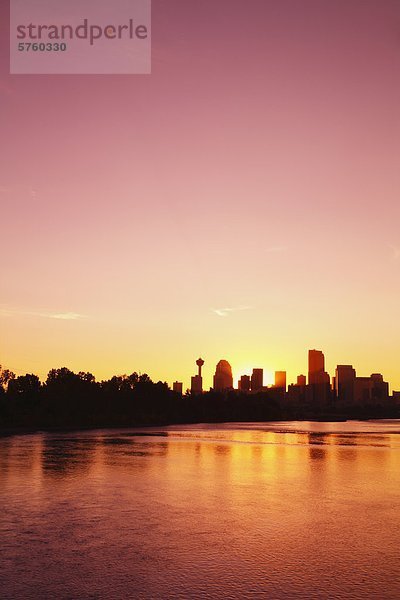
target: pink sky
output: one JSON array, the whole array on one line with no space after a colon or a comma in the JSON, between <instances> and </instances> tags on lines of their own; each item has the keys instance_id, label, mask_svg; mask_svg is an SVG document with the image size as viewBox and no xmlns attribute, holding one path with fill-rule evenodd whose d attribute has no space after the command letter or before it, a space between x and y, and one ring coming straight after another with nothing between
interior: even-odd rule
<instances>
[{"instance_id":1,"label":"pink sky","mask_svg":"<svg viewBox=\"0 0 400 600\"><path fill-rule=\"evenodd\" d=\"M8 76L8 13L1 7L0 86L0 177L2 282L0 363L18 372L34 371L44 377L51 367L67 366L75 370L91 370L98 378L135 370L147 371L154 379L189 381L199 354L205 359L205 384L210 385L216 362L223 357L231 362L235 378L255 366L270 371L287 368L289 382L306 369L307 348L324 349L330 373L337 363L352 363L360 376L381 371L396 390L400 388L399 354L400 230L400 4L393 0L302 0L152 1L153 66L151 76ZM222 308L239 308L220 315Z\"/></svg>"}]
</instances>

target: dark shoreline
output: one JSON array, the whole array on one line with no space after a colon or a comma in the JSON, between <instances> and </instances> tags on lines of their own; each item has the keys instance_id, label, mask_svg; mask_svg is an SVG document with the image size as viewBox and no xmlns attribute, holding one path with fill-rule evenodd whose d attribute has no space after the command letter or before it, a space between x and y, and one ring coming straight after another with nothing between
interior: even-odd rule
<instances>
[{"instance_id":1,"label":"dark shoreline","mask_svg":"<svg viewBox=\"0 0 400 600\"><path fill-rule=\"evenodd\" d=\"M364 418L354 417L353 416L340 418L311 418L297 419L271 419L263 421L223 421L179 422L143 424L122 425L94 426L33 427L16 427L0 428L0 439L7 437L28 435L32 435L40 433L59 433L63 434L70 433L102 431L129 430L135 429L135 435L140 436L168 436L163 432L152 432L151 430L173 426L190 426L203 424L206 425L216 425L242 423L253 423L266 424L264 423L291 422L338 423L353 421L365 422L370 421L400 420L400 418L392 417L378 417L373 416Z\"/></svg>"}]
</instances>

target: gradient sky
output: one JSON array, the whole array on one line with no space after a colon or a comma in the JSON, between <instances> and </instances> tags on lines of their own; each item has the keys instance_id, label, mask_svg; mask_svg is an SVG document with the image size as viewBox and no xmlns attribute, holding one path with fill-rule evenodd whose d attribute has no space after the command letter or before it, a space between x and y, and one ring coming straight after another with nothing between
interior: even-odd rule
<instances>
[{"instance_id":1,"label":"gradient sky","mask_svg":"<svg viewBox=\"0 0 400 600\"><path fill-rule=\"evenodd\" d=\"M274 370L287 369L289 381L307 370L307 348L323 349L330 374L338 363L352 363L360 376L380 371L396 390L400 388L399 350L400 234L400 3L396 0L201 0L152 0L153 67L151 76L9 76L8 9L1 4L0 87L0 176L2 284L0 304L0 362L18 373L35 372L43 379L52 366L91 371L100 379L135 370L148 373L154 379L181 380L187 388L198 355L204 358L205 385L209 387L216 362L223 357L231 362L235 378L255 367L265 368L267 384Z\"/></svg>"}]
</instances>

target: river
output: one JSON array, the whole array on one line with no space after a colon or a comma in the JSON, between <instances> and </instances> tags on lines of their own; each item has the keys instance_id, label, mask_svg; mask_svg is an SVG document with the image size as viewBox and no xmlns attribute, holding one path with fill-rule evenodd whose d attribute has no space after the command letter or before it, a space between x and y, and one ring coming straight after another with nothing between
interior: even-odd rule
<instances>
[{"instance_id":1,"label":"river","mask_svg":"<svg viewBox=\"0 0 400 600\"><path fill-rule=\"evenodd\" d=\"M0 598L5 599L154 599L179 598L241 599L252 598L281 599L400 598L400 421L352 422L338 423L292 422L181 426L135 430L102 430L67 433L38 433L0 438Z\"/></svg>"}]
</instances>

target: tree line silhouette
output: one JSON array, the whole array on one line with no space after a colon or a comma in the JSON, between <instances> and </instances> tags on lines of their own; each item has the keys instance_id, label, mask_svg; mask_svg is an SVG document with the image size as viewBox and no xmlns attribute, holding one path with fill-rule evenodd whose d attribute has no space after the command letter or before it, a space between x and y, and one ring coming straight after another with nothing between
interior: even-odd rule
<instances>
[{"instance_id":1,"label":"tree line silhouette","mask_svg":"<svg viewBox=\"0 0 400 600\"><path fill-rule=\"evenodd\" d=\"M139 426L158 424L204 422L239 420L265 420L279 418L279 403L264 401L256 395L250 398L234 392L226 394L211 391L199 396L194 396L189 393L181 395L171 390L166 382L153 382L147 374L139 374L135 372L129 375L113 376L108 380L96 382L94 375L88 372L75 373L67 368L51 369L46 380L43 384L35 374L27 374L16 377L10 370L0 368L0 428L27 427L55 427L59 428L80 427L106 427Z\"/></svg>"},{"instance_id":2,"label":"tree line silhouette","mask_svg":"<svg viewBox=\"0 0 400 600\"><path fill-rule=\"evenodd\" d=\"M391 405L386 407L378 406L354 412L338 413L331 409L328 414L318 407L299 404L287 404L279 390L270 390L251 395L232 390L228 392L206 392L200 396L187 393L183 396L171 390L165 382L153 382L147 374L133 373L129 375L114 376L98 383L90 372L75 373L67 368L51 369L44 384L35 374L16 376L11 371L0 366L0 429L27 428L66 428L125 427L187 423L235 421L259 421L319 418L336 418L399 417L398 408Z\"/></svg>"}]
</instances>

